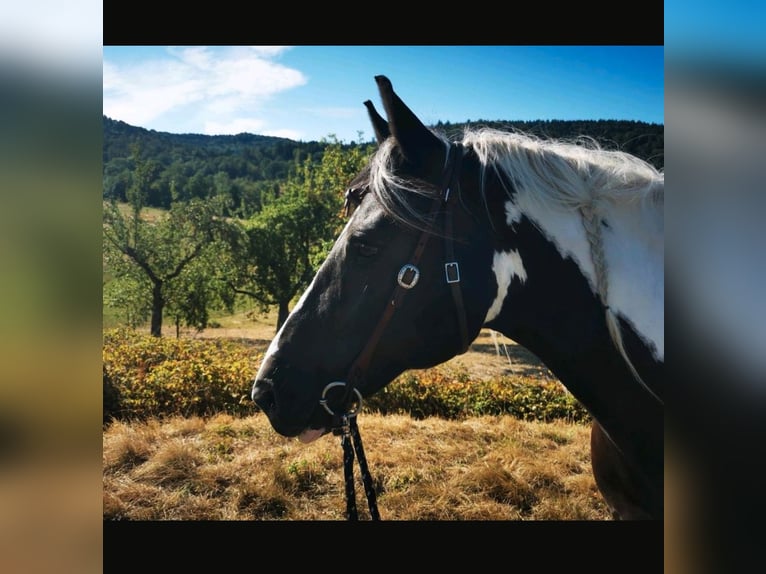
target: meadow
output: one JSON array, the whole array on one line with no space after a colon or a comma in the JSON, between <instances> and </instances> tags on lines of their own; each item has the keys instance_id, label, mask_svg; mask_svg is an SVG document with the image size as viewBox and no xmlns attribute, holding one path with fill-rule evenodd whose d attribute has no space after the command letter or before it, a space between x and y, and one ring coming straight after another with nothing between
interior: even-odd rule
<instances>
[{"instance_id":1,"label":"meadow","mask_svg":"<svg viewBox=\"0 0 766 574\"><path fill-rule=\"evenodd\" d=\"M338 437L329 434L308 445L278 436L263 416L237 417L217 415L210 418L180 417L129 423L115 422L103 433L104 520L344 520L345 504L342 451ZM361 414L358 422L382 520L608 520L609 514L593 482L589 464L588 427L580 424L527 422L508 416L471 417L457 422L434 417L418 420L406 415L381 415ZM361 520L370 519L357 468L356 500Z\"/></svg>"}]
</instances>

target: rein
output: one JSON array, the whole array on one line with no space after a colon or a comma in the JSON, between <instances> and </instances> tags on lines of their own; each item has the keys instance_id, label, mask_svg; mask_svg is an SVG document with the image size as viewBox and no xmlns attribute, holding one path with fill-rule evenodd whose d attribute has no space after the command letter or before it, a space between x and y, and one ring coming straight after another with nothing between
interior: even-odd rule
<instances>
[{"instance_id":1,"label":"rein","mask_svg":"<svg viewBox=\"0 0 766 574\"><path fill-rule=\"evenodd\" d=\"M356 417L362 407L362 396L358 388L364 382L373 354L386 327L408 291L416 286L420 276L418 265L429 239L433 235L431 224L422 231L408 262L400 270L397 277L397 284L383 313L365 346L349 369L348 382L336 381L325 386L320 404L333 416L333 434L340 436L344 454L344 472L346 492L346 516L348 520L358 520L355 498L353 471L354 452L358 460L372 521L380 519L374 490L356 421ZM463 156L461 143L450 145L441 188L443 192L434 197L429 214L429 223L434 223L444 207L445 277L455 303L461 338L461 354L468 349L469 343L466 316L460 283L459 265L454 256L452 211L458 194L451 192L457 183ZM330 408L326 397L329 390L338 386L345 386L345 392L340 402L343 412L337 413ZM347 192L347 208L350 192Z\"/></svg>"}]
</instances>

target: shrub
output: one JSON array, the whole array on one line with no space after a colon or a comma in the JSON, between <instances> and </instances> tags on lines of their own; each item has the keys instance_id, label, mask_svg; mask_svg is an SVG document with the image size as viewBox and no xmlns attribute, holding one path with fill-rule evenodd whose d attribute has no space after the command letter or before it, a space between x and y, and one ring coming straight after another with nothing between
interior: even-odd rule
<instances>
[{"instance_id":1,"label":"shrub","mask_svg":"<svg viewBox=\"0 0 766 574\"><path fill-rule=\"evenodd\" d=\"M175 416L207 416L218 413L246 416L258 411L250 397L251 385L261 359L261 353L242 342L220 339L204 339L198 340L158 338L127 329L105 331L103 346L104 420ZM590 415L558 381L516 376L472 380L467 370L442 366L426 370L405 372L373 396L365 399L364 407L375 412L408 414L416 418L432 416L455 419L467 416L509 414L525 420L551 421L557 418L586 423Z\"/></svg>"},{"instance_id":2,"label":"shrub","mask_svg":"<svg viewBox=\"0 0 766 574\"><path fill-rule=\"evenodd\" d=\"M416 418L435 416L447 418L459 418L467 416L510 414L524 420L550 421L556 419L564 419L576 422L587 422L591 418L586 409L556 380L535 379L521 376L492 378L485 380L471 380L467 370L441 367L419 371L410 371L401 375L386 387L364 401L365 408L382 413L407 413Z\"/></svg>"},{"instance_id":3,"label":"shrub","mask_svg":"<svg viewBox=\"0 0 766 574\"><path fill-rule=\"evenodd\" d=\"M126 329L117 329L105 332L102 351L105 395L110 397L110 416L118 418L144 418L152 416L203 416L221 412L237 415L253 414L255 407L250 398L250 389L261 355L245 345L221 339L198 340L157 338Z\"/></svg>"}]
</instances>

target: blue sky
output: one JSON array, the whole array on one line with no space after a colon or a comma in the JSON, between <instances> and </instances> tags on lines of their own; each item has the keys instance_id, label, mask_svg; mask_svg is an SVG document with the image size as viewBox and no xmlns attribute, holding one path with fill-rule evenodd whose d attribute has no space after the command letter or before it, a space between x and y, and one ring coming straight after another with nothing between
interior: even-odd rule
<instances>
[{"instance_id":1,"label":"blue sky","mask_svg":"<svg viewBox=\"0 0 766 574\"><path fill-rule=\"evenodd\" d=\"M370 140L373 134L363 102L369 98L382 113L374 75L388 75L397 93L427 125L440 121L459 122L471 120L604 119L636 120L664 124L664 50L662 46L295 46L291 47L103 46L103 111L106 116L140 127L174 133L231 134L246 132L309 141L333 136L345 142Z\"/></svg>"}]
</instances>

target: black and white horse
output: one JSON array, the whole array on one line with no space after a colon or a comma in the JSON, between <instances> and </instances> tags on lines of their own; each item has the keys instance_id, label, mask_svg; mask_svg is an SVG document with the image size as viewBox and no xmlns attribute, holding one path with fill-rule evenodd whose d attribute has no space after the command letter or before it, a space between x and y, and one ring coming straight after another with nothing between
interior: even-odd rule
<instances>
[{"instance_id":1,"label":"black and white horse","mask_svg":"<svg viewBox=\"0 0 766 574\"><path fill-rule=\"evenodd\" d=\"M464 352L483 327L497 330L536 354L593 416L592 463L596 482L617 519L663 518L664 358L664 175L637 157L588 145L541 140L521 134L469 129L457 143L426 127L395 93L387 77L376 77L387 121L366 101L379 146L366 168L353 181L346 197L354 212L320 269L269 347L253 385L252 398L279 434L309 442L337 426L337 413L355 409L362 398L378 391L405 370L432 367Z\"/></svg>"}]
</instances>

